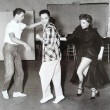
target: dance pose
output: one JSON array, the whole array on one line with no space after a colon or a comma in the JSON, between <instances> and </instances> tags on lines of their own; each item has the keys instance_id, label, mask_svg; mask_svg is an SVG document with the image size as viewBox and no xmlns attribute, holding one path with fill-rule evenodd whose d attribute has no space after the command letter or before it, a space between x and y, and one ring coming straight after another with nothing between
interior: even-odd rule
<instances>
[{"instance_id":1,"label":"dance pose","mask_svg":"<svg viewBox=\"0 0 110 110\"><path fill-rule=\"evenodd\" d=\"M96 89L100 88L106 84L109 83L109 79L104 67L101 60L102 60L103 53L104 49L104 46L102 38L94 28L92 28L92 17L90 15L86 14L82 14L79 16L80 24L79 26L75 28L75 30L72 34L68 34L66 38L68 43L72 43L75 44L76 47L77 59L75 63L75 67L71 81L74 84L78 82L79 84L78 89L77 96L81 96L84 90L84 86L91 88L92 92L92 95L90 99L95 99L98 95L99 97L99 91ZM79 79L79 83L78 81Z\"/></svg>"},{"instance_id":2,"label":"dance pose","mask_svg":"<svg viewBox=\"0 0 110 110\"><path fill-rule=\"evenodd\" d=\"M60 39L58 35L58 33L52 21L49 20L50 16L50 12L47 10L41 10L39 13L40 18L41 16L41 20L43 27L43 37L41 37L38 35L36 35L36 39L37 38L42 41L43 45L42 48L43 46L42 57L42 63L39 74L40 76L42 88L43 97L40 101L40 103L44 103L48 101L53 98L53 96L51 92L50 83L52 81L54 86L56 98L55 99L53 102L54 103L58 103L65 98L62 91L61 82L61 69L60 62L61 58L60 45Z\"/></svg>"},{"instance_id":3,"label":"dance pose","mask_svg":"<svg viewBox=\"0 0 110 110\"><path fill-rule=\"evenodd\" d=\"M13 12L13 18L7 25L6 29L5 36L4 40L5 44L3 48L3 54L4 58L5 70L6 73L4 78L4 82L3 86L2 91L3 98L8 99L9 99L8 89L10 84L10 82L15 71L15 86L14 90L13 97L24 97L28 95L23 93L22 92L22 88L24 73L22 68L22 64L19 52L18 51L18 45L22 45L26 48L27 52L29 50L31 50L31 48L28 44L21 40L20 41L21 35L22 33L25 28L30 29L35 27L36 26L42 24L39 22L40 23L36 23L29 25L25 25L27 24L22 23L23 18L24 19L25 12L26 11L20 8L16 8Z\"/></svg>"}]
</instances>

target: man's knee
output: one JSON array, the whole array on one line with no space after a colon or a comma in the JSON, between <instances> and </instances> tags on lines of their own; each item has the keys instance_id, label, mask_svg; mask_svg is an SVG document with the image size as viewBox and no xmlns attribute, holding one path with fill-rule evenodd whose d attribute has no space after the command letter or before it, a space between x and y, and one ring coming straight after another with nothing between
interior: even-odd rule
<instances>
[{"instance_id":1,"label":"man's knee","mask_svg":"<svg viewBox=\"0 0 110 110\"><path fill-rule=\"evenodd\" d=\"M14 73L6 73L5 78L5 80L11 80L12 77Z\"/></svg>"},{"instance_id":2,"label":"man's knee","mask_svg":"<svg viewBox=\"0 0 110 110\"><path fill-rule=\"evenodd\" d=\"M24 73L22 72L20 73L18 73L17 77L21 80L23 80L24 76Z\"/></svg>"}]
</instances>

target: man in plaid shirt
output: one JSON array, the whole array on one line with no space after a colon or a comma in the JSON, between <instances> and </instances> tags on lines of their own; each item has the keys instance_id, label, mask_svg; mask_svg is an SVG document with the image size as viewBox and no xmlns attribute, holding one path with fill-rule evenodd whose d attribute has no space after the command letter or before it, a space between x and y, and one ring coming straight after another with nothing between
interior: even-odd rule
<instances>
[{"instance_id":1,"label":"man in plaid shirt","mask_svg":"<svg viewBox=\"0 0 110 110\"><path fill-rule=\"evenodd\" d=\"M48 101L53 98L53 96L51 92L50 85L51 79L52 81L55 89L55 93L56 97L54 101L53 102L53 103L57 103L64 99L64 97L61 86L61 69L60 62L61 58L60 45L60 39L58 35L58 33L53 23L49 22L50 14L51 13L47 10L41 10L39 13L43 27L43 37L41 37L38 35L36 35L36 39L37 38L42 41L43 45L42 59L42 63L39 74L41 79L41 83L42 87L43 97L40 101L40 103L44 103Z\"/></svg>"}]
</instances>

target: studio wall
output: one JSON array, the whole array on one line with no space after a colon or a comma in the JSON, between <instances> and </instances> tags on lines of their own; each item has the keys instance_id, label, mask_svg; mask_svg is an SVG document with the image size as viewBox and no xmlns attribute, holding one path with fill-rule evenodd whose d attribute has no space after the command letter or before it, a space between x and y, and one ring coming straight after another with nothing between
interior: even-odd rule
<instances>
[{"instance_id":1,"label":"studio wall","mask_svg":"<svg viewBox=\"0 0 110 110\"><path fill-rule=\"evenodd\" d=\"M75 27L79 25L79 15L82 14L88 14L92 16L93 18L93 27L97 29L102 37L108 36L107 35L108 22L109 8L109 4L105 3L93 3L91 4L50 4L47 6L50 11L52 16L56 19L56 23L57 29L61 29L63 30L65 34L71 33L75 28Z\"/></svg>"}]
</instances>

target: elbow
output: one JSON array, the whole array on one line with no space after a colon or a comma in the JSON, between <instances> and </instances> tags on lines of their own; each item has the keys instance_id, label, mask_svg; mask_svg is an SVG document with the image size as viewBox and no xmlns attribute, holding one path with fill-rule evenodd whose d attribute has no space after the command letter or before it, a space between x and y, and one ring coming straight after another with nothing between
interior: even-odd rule
<instances>
[{"instance_id":1,"label":"elbow","mask_svg":"<svg viewBox=\"0 0 110 110\"><path fill-rule=\"evenodd\" d=\"M10 36L10 40L15 43L16 43L16 38L14 36Z\"/></svg>"},{"instance_id":2,"label":"elbow","mask_svg":"<svg viewBox=\"0 0 110 110\"><path fill-rule=\"evenodd\" d=\"M29 26L27 26L26 29L31 29L31 27Z\"/></svg>"},{"instance_id":3,"label":"elbow","mask_svg":"<svg viewBox=\"0 0 110 110\"><path fill-rule=\"evenodd\" d=\"M14 37L12 36L10 36L11 41L14 41Z\"/></svg>"},{"instance_id":4,"label":"elbow","mask_svg":"<svg viewBox=\"0 0 110 110\"><path fill-rule=\"evenodd\" d=\"M30 29L33 28L31 25L27 25L26 28L26 29Z\"/></svg>"}]
</instances>

